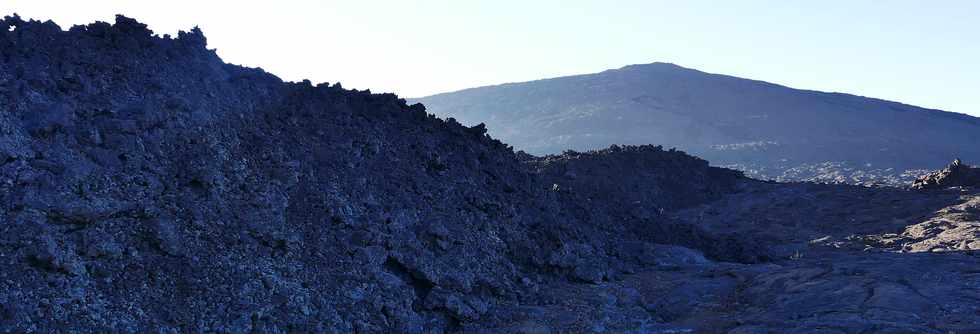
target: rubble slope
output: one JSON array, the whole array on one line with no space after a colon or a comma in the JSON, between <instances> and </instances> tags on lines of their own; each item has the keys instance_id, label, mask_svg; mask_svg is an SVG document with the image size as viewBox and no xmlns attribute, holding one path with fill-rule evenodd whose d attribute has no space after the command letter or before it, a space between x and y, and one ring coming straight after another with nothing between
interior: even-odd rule
<instances>
[{"instance_id":1,"label":"rubble slope","mask_svg":"<svg viewBox=\"0 0 980 334\"><path fill-rule=\"evenodd\" d=\"M156 36L142 24L127 17L63 30L52 22L24 21L15 16L0 20L0 267L0 332L117 332L522 333L845 332L970 332L979 329L977 264L972 242L918 223L956 220L968 232L978 194L969 188L917 190L760 182L745 178L738 172L709 166L707 161L658 146L628 146L540 157L525 155L488 136L484 126L464 127L452 119L441 120L393 95L343 89L339 84L288 83L264 71L222 63L197 29L174 36Z\"/></svg>"}]
</instances>

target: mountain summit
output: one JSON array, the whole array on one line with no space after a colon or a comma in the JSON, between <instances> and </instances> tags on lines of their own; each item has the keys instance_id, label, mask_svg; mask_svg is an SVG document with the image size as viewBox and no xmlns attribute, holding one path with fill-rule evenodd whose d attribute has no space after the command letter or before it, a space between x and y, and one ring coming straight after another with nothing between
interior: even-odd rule
<instances>
[{"instance_id":1,"label":"mountain summit","mask_svg":"<svg viewBox=\"0 0 980 334\"><path fill-rule=\"evenodd\" d=\"M980 119L965 115L917 107L900 103L845 94L800 90L765 82L703 72L667 63L628 66L599 73L475 88L416 99L437 115L456 118L466 125L485 122L491 135L533 154L551 154L569 149L582 150L605 147L611 144L655 144L679 148L719 165L741 169L751 176L789 181L807 180L854 183L868 182L905 183L916 175L908 171L940 168L955 155L970 160L980 160Z\"/></svg>"}]
</instances>

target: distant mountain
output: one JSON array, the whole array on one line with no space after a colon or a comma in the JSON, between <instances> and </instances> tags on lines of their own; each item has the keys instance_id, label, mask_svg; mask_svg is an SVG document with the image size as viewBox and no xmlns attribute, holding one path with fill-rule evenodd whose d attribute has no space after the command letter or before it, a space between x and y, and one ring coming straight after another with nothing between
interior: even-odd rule
<instances>
[{"instance_id":1,"label":"distant mountain","mask_svg":"<svg viewBox=\"0 0 980 334\"><path fill-rule=\"evenodd\" d=\"M550 154L564 151L596 149L615 144L657 144L681 149L719 165L742 169L752 176L786 181L805 180L848 183L904 183L921 174L921 169L938 169L956 157L969 161L980 161L980 119L966 115L922 108L900 103L845 94L800 90L765 82L707 73L663 62L644 65L634 65L598 73L476 88L415 99L436 115L455 118L464 124L486 123L491 135L533 154Z\"/></svg>"}]
</instances>

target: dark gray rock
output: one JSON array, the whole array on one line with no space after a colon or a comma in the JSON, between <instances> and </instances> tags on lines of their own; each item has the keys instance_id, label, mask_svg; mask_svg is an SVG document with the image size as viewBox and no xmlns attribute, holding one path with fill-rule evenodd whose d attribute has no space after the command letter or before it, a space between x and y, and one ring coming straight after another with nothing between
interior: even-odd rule
<instances>
[{"instance_id":1,"label":"dark gray rock","mask_svg":"<svg viewBox=\"0 0 980 334\"><path fill-rule=\"evenodd\" d=\"M980 168L974 167L964 164L958 159L957 159L941 170L925 175L915 180L911 187L915 189L937 189L951 187L980 187Z\"/></svg>"},{"instance_id":2,"label":"dark gray rock","mask_svg":"<svg viewBox=\"0 0 980 334\"><path fill-rule=\"evenodd\" d=\"M487 136L484 129L437 118L391 94L345 90L338 84L287 83L261 70L225 64L209 49L200 30L160 38L129 17L62 30L56 24L8 17L0 21L0 268L0 332L104 332L525 333L866 332L870 331L977 332L976 291L980 291L974 254L977 194L968 189L926 192L843 186L758 182L675 150L654 146L628 146L542 157L529 156Z\"/></svg>"},{"instance_id":3,"label":"dark gray rock","mask_svg":"<svg viewBox=\"0 0 980 334\"><path fill-rule=\"evenodd\" d=\"M509 147L486 136L485 126L466 128L451 120L443 121L393 95L343 90L339 85L286 83L263 71L225 64L209 49L200 30L159 38L135 20L119 16L115 24L99 23L62 30L54 24L9 17L0 22L0 40L0 132L0 219L0 257L6 269L0 275L0 297L57 301L32 312L29 304L5 308L4 327L39 331L125 329L136 331L199 331L444 332L473 326L500 327L493 316L500 304L518 304L542 284L558 282L601 283L657 261L618 253L619 244L649 242L643 233L621 234L659 221L644 208L637 211L638 220L625 224L591 225L586 221L614 222L632 214L612 205L583 216L578 194L556 194L549 191L553 157L539 163L520 159ZM643 159L628 166L653 175L673 164L689 166L685 172L716 191L703 195L689 183L635 178L636 186L657 185L666 189L652 196L633 190L621 196L677 206L702 203L732 189L710 185L737 177L682 153L650 148L628 148L595 153L595 159Z\"/></svg>"}]
</instances>

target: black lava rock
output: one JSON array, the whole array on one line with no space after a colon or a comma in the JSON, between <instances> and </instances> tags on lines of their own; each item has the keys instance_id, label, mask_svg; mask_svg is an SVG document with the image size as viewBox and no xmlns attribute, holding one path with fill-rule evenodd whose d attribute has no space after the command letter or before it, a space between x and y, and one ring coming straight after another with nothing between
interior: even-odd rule
<instances>
[{"instance_id":1,"label":"black lava rock","mask_svg":"<svg viewBox=\"0 0 980 334\"><path fill-rule=\"evenodd\" d=\"M0 20L0 267L0 328L13 331L230 332L440 332L499 327L511 322L501 316L537 295L539 286L567 282L601 283L654 263L643 256L622 254L625 244L644 246L656 240L663 210L699 204L729 191L738 175L678 152L643 146L530 160L486 135L485 126L467 127L426 114L423 105L409 106L395 95L345 90L338 84L287 83L264 71L222 63L199 30L159 38L135 20L120 16L114 24L98 23L62 30L52 22L24 21L15 16Z\"/></svg>"}]
</instances>

